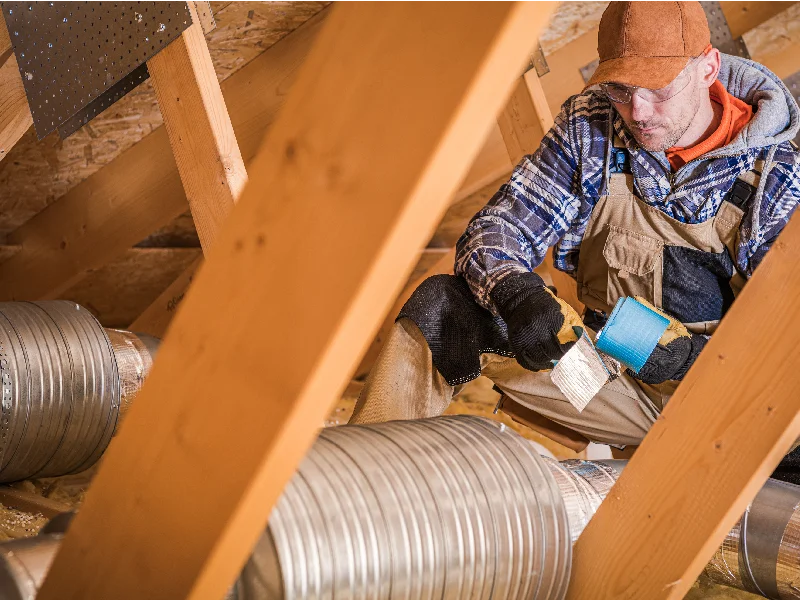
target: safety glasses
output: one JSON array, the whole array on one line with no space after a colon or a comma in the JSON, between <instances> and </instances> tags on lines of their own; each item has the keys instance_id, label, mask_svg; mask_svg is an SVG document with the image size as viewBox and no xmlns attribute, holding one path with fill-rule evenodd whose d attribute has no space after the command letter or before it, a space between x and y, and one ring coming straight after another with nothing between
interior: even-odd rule
<instances>
[{"instance_id":1,"label":"safety glasses","mask_svg":"<svg viewBox=\"0 0 800 600\"><path fill-rule=\"evenodd\" d=\"M615 83L600 83L600 88L609 99L616 103L627 104L631 102L634 94L638 95L641 99L652 104L664 102L680 93L688 86L692 79L693 67L697 60L706 55L703 54L690 60L686 67L668 85L658 89L652 89Z\"/></svg>"}]
</instances>

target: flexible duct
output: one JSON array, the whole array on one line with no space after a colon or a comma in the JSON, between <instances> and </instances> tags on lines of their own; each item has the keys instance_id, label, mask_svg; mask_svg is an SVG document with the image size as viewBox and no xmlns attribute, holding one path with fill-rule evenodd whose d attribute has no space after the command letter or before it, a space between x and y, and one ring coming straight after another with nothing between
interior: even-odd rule
<instances>
[{"instance_id":1,"label":"flexible duct","mask_svg":"<svg viewBox=\"0 0 800 600\"><path fill-rule=\"evenodd\" d=\"M266 532L244 570L237 591L241 599L401 598L405 599L462 598L562 598L565 593L571 561L571 542L563 502L547 467L529 443L509 429L487 419L463 416L371 425L336 427L323 430L274 509Z\"/></svg>"},{"instance_id":2,"label":"flexible duct","mask_svg":"<svg viewBox=\"0 0 800 600\"><path fill-rule=\"evenodd\" d=\"M800 486L769 478L742 517L731 530L704 570L704 574L710 581L776 600L800 599ZM546 459L556 478L567 508L573 539L577 538L623 469L627 461L589 461L571 460L560 462Z\"/></svg>"},{"instance_id":3,"label":"flexible duct","mask_svg":"<svg viewBox=\"0 0 800 600\"><path fill-rule=\"evenodd\" d=\"M60 301L0 303L0 381L2 385L2 403L0 407L0 482L16 481L33 477L59 476L84 470L96 462L105 450L119 422L121 405L126 408L141 385L152 361L144 342L128 332L110 332L115 343L89 311L71 302Z\"/></svg>"}]
</instances>

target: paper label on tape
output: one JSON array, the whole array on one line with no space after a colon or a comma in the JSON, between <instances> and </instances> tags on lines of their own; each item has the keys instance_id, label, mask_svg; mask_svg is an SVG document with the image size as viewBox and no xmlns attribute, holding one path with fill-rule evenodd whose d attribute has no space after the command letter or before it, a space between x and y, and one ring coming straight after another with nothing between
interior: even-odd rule
<instances>
[{"instance_id":1,"label":"paper label on tape","mask_svg":"<svg viewBox=\"0 0 800 600\"><path fill-rule=\"evenodd\" d=\"M581 413L589 402L609 380L611 373L595 349L593 344L584 331L573 347L560 359L551 372L551 379L572 405Z\"/></svg>"}]
</instances>

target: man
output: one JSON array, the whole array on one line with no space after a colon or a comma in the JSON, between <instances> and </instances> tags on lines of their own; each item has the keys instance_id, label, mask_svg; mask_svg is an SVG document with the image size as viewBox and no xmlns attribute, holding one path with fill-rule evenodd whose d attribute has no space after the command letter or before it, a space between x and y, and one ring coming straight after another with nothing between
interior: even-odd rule
<instances>
[{"instance_id":1,"label":"man","mask_svg":"<svg viewBox=\"0 0 800 600\"><path fill-rule=\"evenodd\" d=\"M752 61L722 54L711 46L706 16L698 2L612 2L600 20L599 65L584 93L568 99L537 152L522 159L509 180L470 223L457 245L456 276L438 276L423 283L404 307L358 401L352 423L440 415L462 384L482 374L488 376L509 400L593 441L619 446L638 445L738 294L788 221L800 198L800 156L791 142L800 127L800 111L788 90L774 74ZM641 296L673 318L669 331L639 373L627 372L607 386L579 413L552 384L547 371L574 341L573 324L599 330L619 297ZM572 308L552 294L533 271L553 246L555 267L576 278L579 298L588 307L582 321Z\"/></svg>"}]
</instances>

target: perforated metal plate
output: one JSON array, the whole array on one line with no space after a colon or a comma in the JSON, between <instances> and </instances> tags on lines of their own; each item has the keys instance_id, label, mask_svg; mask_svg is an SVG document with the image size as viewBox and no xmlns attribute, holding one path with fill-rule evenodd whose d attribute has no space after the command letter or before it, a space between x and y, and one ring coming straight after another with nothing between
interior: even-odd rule
<instances>
[{"instance_id":1,"label":"perforated metal plate","mask_svg":"<svg viewBox=\"0 0 800 600\"><path fill-rule=\"evenodd\" d=\"M701 4L706 14L711 34L711 42L714 47L724 53L747 58L751 58L742 37L733 38L727 21L721 9L720 2L714 1L702 1Z\"/></svg>"},{"instance_id":2,"label":"perforated metal plate","mask_svg":"<svg viewBox=\"0 0 800 600\"><path fill-rule=\"evenodd\" d=\"M146 78L142 65L180 35L192 22L186 2L3 2L3 12L19 66L37 134L40 139L57 128L62 128L62 136L78 128Z\"/></svg>"},{"instance_id":3,"label":"perforated metal plate","mask_svg":"<svg viewBox=\"0 0 800 600\"><path fill-rule=\"evenodd\" d=\"M538 44L536 49L531 57L530 63L530 67L536 70L538 76L541 77L550 72L549 66L546 60L545 54L541 45L542 44Z\"/></svg>"},{"instance_id":4,"label":"perforated metal plate","mask_svg":"<svg viewBox=\"0 0 800 600\"><path fill-rule=\"evenodd\" d=\"M150 77L146 64L142 64L131 73L115 84L57 128L61 138L65 139L112 105L129 92Z\"/></svg>"},{"instance_id":5,"label":"perforated metal plate","mask_svg":"<svg viewBox=\"0 0 800 600\"><path fill-rule=\"evenodd\" d=\"M796 102L800 103L800 71L799 71L783 80ZM800 132L794 139L794 144L800 146Z\"/></svg>"}]
</instances>

